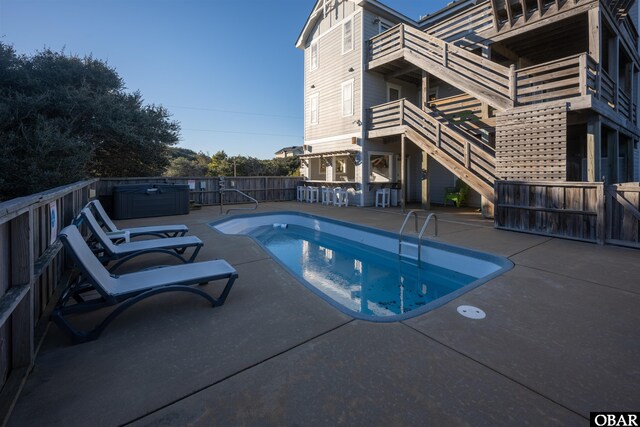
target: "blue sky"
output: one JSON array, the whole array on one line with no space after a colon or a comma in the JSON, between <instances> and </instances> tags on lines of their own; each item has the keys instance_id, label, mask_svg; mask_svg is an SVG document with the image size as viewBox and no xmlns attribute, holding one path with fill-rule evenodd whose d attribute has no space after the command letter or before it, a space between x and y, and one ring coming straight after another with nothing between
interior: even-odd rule
<instances>
[{"instance_id":1,"label":"blue sky","mask_svg":"<svg viewBox=\"0 0 640 427\"><path fill-rule=\"evenodd\" d=\"M238 154L270 159L274 152L285 146L303 144L303 53L293 46L316 0L256 0L234 1L210 0L0 0L0 41L14 46L18 53L31 54L46 47L78 56L92 55L115 68L131 91L140 90L146 102L165 106L182 126L180 146L212 154L222 149L232 156ZM443 7L448 2L441 0L388 0L383 3L414 19Z\"/></svg>"}]
</instances>

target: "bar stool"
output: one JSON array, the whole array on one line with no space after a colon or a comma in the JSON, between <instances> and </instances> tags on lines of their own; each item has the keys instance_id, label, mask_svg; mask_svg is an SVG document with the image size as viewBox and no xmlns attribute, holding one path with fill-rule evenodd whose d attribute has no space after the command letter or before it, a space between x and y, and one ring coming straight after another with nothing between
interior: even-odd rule
<instances>
[{"instance_id":1,"label":"bar stool","mask_svg":"<svg viewBox=\"0 0 640 427\"><path fill-rule=\"evenodd\" d=\"M318 202L319 190L317 187L313 187L309 186L311 187L307 187L307 202L310 203Z\"/></svg>"},{"instance_id":2,"label":"bar stool","mask_svg":"<svg viewBox=\"0 0 640 427\"><path fill-rule=\"evenodd\" d=\"M332 187L322 186L321 190L322 198L322 204L325 205L329 205L333 203L333 195L334 195Z\"/></svg>"},{"instance_id":3,"label":"bar stool","mask_svg":"<svg viewBox=\"0 0 640 427\"><path fill-rule=\"evenodd\" d=\"M340 187L338 187L334 189L334 203L333 201L334 206L348 206L348 192L347 190Z\"/></svg>"},{"instance_id":4,"label":"bar stool","mask_svg":"<svg viewBox=\"0 0 640 427\"><path fill-rule=\"evenodd\" d=\"M305 187L306 186L297 186L297 201L301 202L306 200Z\"/></svg>"},{"instance_id":5,"label":"bar stool","mask_svg":"<svg viewBox=\"0 0 640 427\"><path fill-rule=\"evenodd\" d=\"M376 207L381 206L382 208L389 207L390 205L390 189L388 188L383 188L376 191L376 196L375 205Z\"/></svg>"}]
</instances>

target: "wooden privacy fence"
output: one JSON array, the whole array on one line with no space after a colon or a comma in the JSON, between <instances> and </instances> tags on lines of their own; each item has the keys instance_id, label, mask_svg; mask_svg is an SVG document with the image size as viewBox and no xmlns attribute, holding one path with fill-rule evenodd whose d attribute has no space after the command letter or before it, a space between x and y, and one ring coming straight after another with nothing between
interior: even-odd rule
<instances>
[{"instance_id":1,"label":"wooden privacy fence","mask_svg":"<svg viewBox=\"0 0 640 427\"><path fill-rule=\"evenodd\" d=\"M606 186L602 183L566 182L540 182L496 181L495 216L495 228L585 241L603 244L608 243L636 248L640 248L640 183L630 183Z\"/></svg>"},{"instance_id":2,"label":"wooden privacy fence","mask_svg":"<svg viewBox=\"0 0 640 427\"><path fill-rule=\"evenodd\" d=\"M36 346L36 337L41 329L37 323L46 324L48 311L53 303L54 292L69 267L61 244L56 239L58 232L72 221L90 200L100 195L110 201L113 187L122 184L149 183L167 183L188 184L193 180L196 190L190 192L192 200L205 204L216 204L220 203L219 178L155 178L115 178L87 180L29 196L11 200L0 204L0 423L6 417L22 383L32 364ZM296 196L296 187L302 179L298 177L225 177L226 188L236 188L261 201L281 201L294 200ZM224 204L243 203L247 201L241 194L225 193Z\"/></svg>"},{"instance_id":3,"label":"wooden privacy fence","mask_svg":"<svg viewBox=\"0 0 640 427\"><path fill-rule=\"evenodd\" d=\"M68 225L88 201L97 180L89 180L57 188L30 196L14 199L0 204L0 403L0 419L5 417L33 360L35 349L35 326L43 315L66 268L65 260L61 245L55 238L63 226Z\"/></svg>"},{"instance_id":4,"label":"wooden privacy fence","mask_svg":"<svg viewBox=\"0 0 640 427\"><path fill-rule=\"evenodd\" d=\"M203 205L220 205L219 177L154 177L150 178L141 177L139 178L101 178L97 186L97 195L106 207L110 207L114 187L121 185L149 183L154 184L162 183L177 184L191 184L195 188L190 191L190 200ZM299 177L223 177L227 189L234 188L243 192L261 202L274 201L290 201L296 199L296 188L303 178ZM224 204L246 203L251 201L236 193L226 192L224 196Z\"/></svg>"}]
</instances>

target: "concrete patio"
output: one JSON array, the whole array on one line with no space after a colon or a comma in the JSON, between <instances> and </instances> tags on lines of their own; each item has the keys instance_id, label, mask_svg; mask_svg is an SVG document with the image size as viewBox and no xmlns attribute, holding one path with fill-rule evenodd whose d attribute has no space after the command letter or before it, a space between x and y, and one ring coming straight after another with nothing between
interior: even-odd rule
<instances>
[{"instance_id":1,"label":"concrete patio","mask_svg":"<svg viewBox=\"0 0 640 427\"><path fill-rule=\"evenodd\" d=\"M382 324L351 319L311 293L248 237L219 235L206 225L220 216L218 207L210 207L182 216L120 222L121 226L184 223L206 243L197 260L224 258L238 270L240 276L224 306L213 309L194 295L164 294L142 301L117 319L97 341L75 346L52 324L47 332L32 371L9 420L9 426L162 425L329 425L588 425L589 411L637 411L640 406L640 251L495 230L475 212L446 209L438 210L440 232L437 240L506 256L516 265L511 271L426 314L403 322ZM404 218L398 209L340 208L289 202L260 204L259 211L298 210L397 232ZM459 315L455 308L463 304L478 306L488 314L485 320L470 320ZM93 324L105 311L79 316L80 323ZM215 283L202 288L217 294L223 284ZM142 268L144 260L130 268Z\"/></svg>"}]
</instances>

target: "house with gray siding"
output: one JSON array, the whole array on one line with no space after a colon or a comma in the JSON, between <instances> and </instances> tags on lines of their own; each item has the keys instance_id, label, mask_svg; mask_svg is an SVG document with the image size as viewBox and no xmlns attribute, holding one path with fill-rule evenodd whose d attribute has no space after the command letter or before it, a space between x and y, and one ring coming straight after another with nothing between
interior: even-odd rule
<instances>
[{"instance_id":1,"label":"house with gray siding","mask_svg":"<svg viewBox=\"0 0 640 427\"><path fill-rule=\"evenodd\" d=\"M445 190L461 178L472 190L467 202L490 214L495 199L494 184L496 180L546 181L627 182L640 180L640 160L638 118L638 8L635 0L457 0L440 10L429 10L429 2L425 2L425 15L416 21L376 0L317 0L297 40L296 47L304 52L304 152L301 156L303 177L312 185L348 188L351 205L368 206L375 204L376 191L382 188L394 189L401 202L444 203Z\"/></svg>"}]
</instances>

